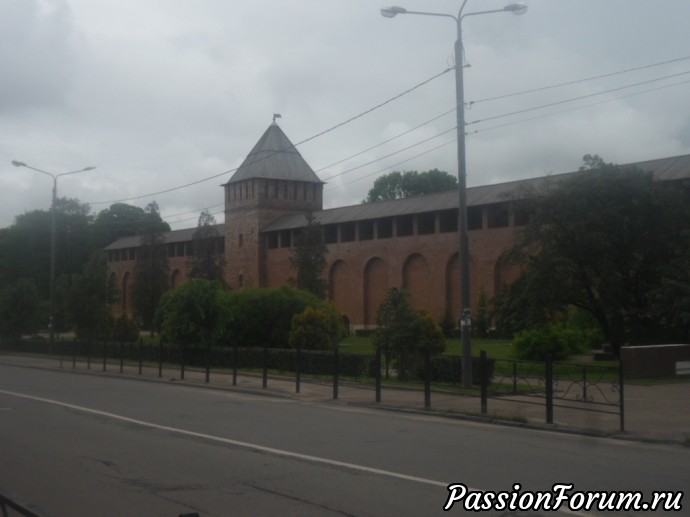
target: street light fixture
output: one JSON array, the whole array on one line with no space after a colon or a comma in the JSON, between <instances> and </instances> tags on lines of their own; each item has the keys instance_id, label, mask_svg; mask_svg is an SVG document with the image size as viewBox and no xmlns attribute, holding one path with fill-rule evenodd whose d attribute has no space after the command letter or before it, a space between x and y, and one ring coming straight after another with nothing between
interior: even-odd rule
<instances>
[{"instance_id":1,"label":"street light fixture","mask_svg":"<svg viewBox=\"0 0 690 517\"><path fill-rule=\"evenodd\" d=\"M50 296L49 319L49 331L50 335L49 348L49 353L52 353L55 335L53 322L54 314L55 280L56 221L57 180L61 176L92 170L97 167L91 166L77 170L63 173L55 174L33 167L21 161L14 160L10 163L16 167L24 167L49 176L53 179L52 201L51 208L51 248L50 271Z\"/></svg>"},{"instance_id":2,"label":"street light fixture","mask_svg":"<svg viewBox=\"0 0 690 517\"><path fill-rule=\"evenodd\" d=\"M464 99L462 34L461 27L462 20L468 16L504 12L510 12L517 15L524 14L527 10L527 5L521 2L509 4L500 9L462 13L468 0L464 0L457 15L442 13L411 11L399 6L388 6L381 9L381 15L387 18L392 18L399 14L409 14L452 18L456 22L457 35L455 46L457 144L459 194L458 228L459 232L460 256L461 310L462 372L462 381L463 387L472 388L471 341L471 312L469 243L467 221L467 198Z\"/></svg>"}]
</instances>

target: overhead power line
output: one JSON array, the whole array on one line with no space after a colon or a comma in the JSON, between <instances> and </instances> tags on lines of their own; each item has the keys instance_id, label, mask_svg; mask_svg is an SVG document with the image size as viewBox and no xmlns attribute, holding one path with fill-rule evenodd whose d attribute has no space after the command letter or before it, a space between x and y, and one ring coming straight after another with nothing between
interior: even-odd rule
<instances>
[{"instance_id":1,"label":"overhead power line","mask_svg":"<svg viewBox=\"0 0 690 517\"><path fill-rule=\"evenodd\" d=\"M556 84L473 101L469 105L521 95L613 76L690 59L690 55L661 62L596 76ZM599 92L516 111L473 121L466 124L468 126L562 104L617 91L670 78L688 74L688 71ZM358 119L421 87L455 69L447 68L441 72L385 101L346 120L297 143L293 145L293 148L315 139ZM151 193L117 200L89 202L94 205L131 201L155 196L186 188L235 172L237 167L190 183ZM427 121L373 146L323 167L317 170L322 171L379 147L453 112L453 108ZM379 160L375 160L368 163L326 178L330 179L358 169ZM477 133L514 124L509 123L469 132ZM431 139L427 139L385 156L387 157ZM260 159L266 159L292 148L288 148ZM554 114L580 109L588 106L559 111ZM544 115L524 120L528 121L550 115ZM655 91L656 89L646 91Z\"/></svg>"},{"instance_id":2,"label":"overhead power line","mask_svg":"<svg viewBox=\"0 0 690 517\"><path fill-rule=\"evenodd\" d=\"M598 102L549 113L498 125L466 132L466 135L475 134L516 124L530 121L546 117L590 107L642 94L689 83L690 80L688 80L645 90L605 100ZM690 72L684 72L682 73L663 77L648 81L639 82L634 84L601 92L595 94L577 97L552 104L556 105L593 96L620 90L681 75L689 74ZM417 157L449 144L450 142L447 143L386 168L377 171L341 185L346 185L374 175L411 160ZM471 122L466 125L474 124L497 118L502 118L515 114L515 112L481 120ZM435 138L435 137L418 142L385 157L388 157ZM331 178L351 172L376 161L375 160L367 164L344 171L337 175L332 176ZM519 112L526 112L544 108L550 106L545 105L522 110ZM438 137L448 132L446 131L436 136Z\"/></svg>"},{"instance_id":3,"label":"overhead power line","mask_svg":"<svg viewBox=\"0 0 690 517\"><path fill-rule=\"evenodd\" d=\"M451 109L416 126L400 133L388 139L378 143L364 150L346 157L316 170L315 172L319 172L354 158L381 146L391 142L396 139L401 137L429 124L447 115L456 111L456 107Z\"/></svg>"},{"instance_id":4,"label":"overhead power line","mask_svg":"<svg viewBox=\"0 0 690 517\"><path fill-rule=\"evenodd\" d=\"M469 102L468 105L471 106L475 104L508 98L521 95L543 91L550 89L577 84L590 81L614 76L655 67L674 63L690 59L690 56L686 56L642 66L590 77L555 84L531 89L514 92L498 96L490 97Z\"/></svg>"},{"instance_id":5,"label":"overhead power line","mask_svg":"<svg viewBox=\"0 0 690 517\"><path fill-rule=\"evenodd\" d=\"M507 117L519 114L546 108L597 96L622 90L638 86L685 75L690 74L690 71L683 72L666 76L619 87L601 91L572 98L532 107L514 111L500 115L492 116L476 120L466 123L466 127L472 125L488 121Z\"/></svg>"},{"instance_id":6,"label":"overhead power line","mask_svg":"<svg viewBox=\"0 0 690 517\"><path fill-rule=\"evenodd\" d=\"M168 215L164 217L171 217L169 218L175 217L196 213L200 214L201 212L205 210L209 210L223 206L224 206L224 202L219 204L211 205L212 206L207 206L203 208L195 210L191 210L176 214ZM162 213L160 217L163 217Z\"/></svg>"},{"instance_id":7,"label":"overhead power line","mask_svg":"<svg viewBox=\"0 0 690 517\"><path fill-rule=\"evenodd\" d=\"M329 191L349 184L354 183L388 170L408 162L412 160L430 153L450 144L455 143L456 139L455 138L435 147L422 152L396 163L368 174L343 183L336 187L325 189L325 191Z\"/></svg>"},{"instance_id":8,"label":"overhead power line","mask_svg":"<svg viewBox=\"0 0 690 517\"><path fill-rule=\"evenodd\" d=\"M315 139L356 120L410 93L455 69L447 68L441 72L390 98L350 118L314 135L299 142L290 147L259 159L257 162L290 150L298 146ZM238 167L193 182L163 190L138 196L114 200L91 202L89 204L108 204L141 199L167 193L178 190L190 187L219 177L237 171Z\"/></svg>"},{"instance_id":9,"label":"overhead power line","mask_svg":"<svg viewBox=\"0 0 690 517\"><path fill-rule=\"evenodd\" d=\"M596 106L647 93L690 83L690 80L686 80L681 82L665 85L626 95L600 101L553 112L543 114L498 125L466 132L467 135L480 133L509 126L527 122L551 116L587 108Z\"/></svg>"},{"instance_id":10,"label":"overhead power line","mask_svg":"<svg viewBox=\"0 0 690 517\"><path fill-rule=\"evenodd\" d=\"M324 180L329 180L338 177L376 162L390 157L410 149L417 146L435 139L448 133L456 130L457 126L446 130L438 134L405 147L386 155L357 166L352 168L333 175Z\"/></svg>"}]
</instances>

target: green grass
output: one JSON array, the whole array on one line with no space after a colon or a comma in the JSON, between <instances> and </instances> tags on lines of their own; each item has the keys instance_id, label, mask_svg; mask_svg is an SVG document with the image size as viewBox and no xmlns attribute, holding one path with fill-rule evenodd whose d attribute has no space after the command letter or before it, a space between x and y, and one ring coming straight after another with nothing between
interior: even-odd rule
<instances>
[{"instance_id":1,"label":"green grass","mask_svg":"<svg viewBox=\"0 0 690 517\"><path fill-rule=\"evenodd\" d=\"M504 339L472 338L472 357L478 357L481 351L486 351L488 357L497 360L517 360L511 339ZM563 362L579 365L586 364L594 377L602 370L606 370L604 379L612 379L618 374L612 369L618 366L618 360L594 361L592 354L573 356ZM340 351L345 353L360 354L374 354L375 350L369 337L350 335L340 342ZM445 354L455 356L462 356L461 338L449 338ZM577 376L581 374L579 366L574 366L557 365L554 373L563 376L573 375Z\"/></svg>"},{"instance_id":2,"label":"green grass","mask_svg":"<svg viewBox=\"0 0 690 517\"><path fill-rule=\"evenodd\" d=\"M473 356L478 356L481 350L485 350L488 356L497 359L515 359L511 340L481 339L476 338L472 340L473 350ZM340 350L343 352L357 354L373 354L375 350L369 337L362 337L354 335L350 335L340 343ZM458 356L462 354L460 338L447 339L447 346L445 354Z\"/></svg>"}]
</instances>

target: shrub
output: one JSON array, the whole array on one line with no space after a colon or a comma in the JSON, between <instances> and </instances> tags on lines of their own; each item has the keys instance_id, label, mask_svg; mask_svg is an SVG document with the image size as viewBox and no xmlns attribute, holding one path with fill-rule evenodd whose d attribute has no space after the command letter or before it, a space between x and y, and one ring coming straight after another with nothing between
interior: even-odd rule
<instances>
[{"instance_id":1,"label":"shrub","mask_svg":"<svg viewBox=\"0 0 690 517\"><path fill-rule=\"evenodd\" d=\"M202 278L196 278L187 281L175 290L166 292L161 299L155 319L160 326L162 337L167 341L178 344L204 344L213 343L217 337L223 332L226 321L220 300L220 288L218 284Z\"/></svg>"},{"instance_id":2,"label":"shrub","mask_svg":"<svg viewBox=\"0 0 690 517\"><path fill-rule=\"evenodd\" d=\"M341 334L341 321L336 311L325 306L317 308L308 307L301 313L293 316L289 338L289 343L292 348L300 347L304 349L317 350L331 350L339 342Z\"/></svg>"},{"instance_id":3,"label":"shrub","mask_svg":"<svg viewBox=\"0 0 690 517\"><path fill-rule=\"evenodd\" d=\"M521 331L516 335L513 343L519 359L542 361L549 356L554 360L562 360L573 354L582 352L591 348L593 340L596 339L596 333L588 329L579 329L563 324L552 324L548 327Z\"/></svg>"},{"instance_id":4,"label":"shrub","mask_svg":"<svg viewBox=\"0 0 690 517\"><path fill-rule=\"evenodd\" d=\"M415 311L412 307L409 292L392 288L379 306L377 313L377 322L379 326L372 337L372 343L383 351L386 357L386 364L391 354L395 356L399 379L404 379L415 370L417 363L425 350L429 350L433 354L442 353L446 345L444 335L428 313Z\"/></svg>"},{"instance_id":5,"label":"shrub","mask_svg":"<svg viewBox=\"0 0 690 517\"><path fill-rule=\"evenodd\" d=\"M278 288L257 288L223 292L221 297L223 308L228 318L228 324L220 339L221 344L230 345L236 343L241 346L267 346L271 348L285 348L288 344L293 315L302 313L307 307L324 308L328 311L335 311L330 305L309 292L286 286Z\"/></svg>"}]
</instances>

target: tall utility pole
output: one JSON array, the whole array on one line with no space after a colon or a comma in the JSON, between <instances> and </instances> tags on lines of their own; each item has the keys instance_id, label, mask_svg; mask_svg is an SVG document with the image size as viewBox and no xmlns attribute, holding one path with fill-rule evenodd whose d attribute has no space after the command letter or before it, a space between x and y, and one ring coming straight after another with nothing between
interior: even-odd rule
<instances>
[{"instance_id":1,"label":"tall utility pole","mask_svg":"<svg viewBox=\"0 0 690 517\"><path fill-rule=\"evenodd\" d=\"M50 264L50 291L49 314L49 353L52 353L55 338L54 323L55 279L56 249L56 212L57 190L57 179L62 176L92 170L96 168L92 166L77 170L58 174L54 174L40 169L35 168L23 162L14 160L10 163L17 167L24 167L49 176L53 179L52 199L51 208L51 241Z\"/></svg>"},{"instance_id":2,"label":"tall utility pole","mask_svg":"<svg viewBox=\"0 0 690 517\"><path fill-rule=\"evenodd\" d=\"M511 12L515 14L523 14L527 9L527 5L523 3L512 3L501 9L463 13L467 0L464 0L457 15L441 13L410 11L402 7L390 6L381 9L381 15L390 19L398 14L410 14L451 18L455 21L457 33L454 51L455 55L457 140L458 179L459 185L459 203L458 216L461 310L460 321L462 349L462 386L468 388L472 387L471 295L470 284L470 259L468 229L467 204L465 127L464 106L463 57L462 32L461 25L464 18L469 16L503 12Z\"/></svg>"}]
</instances>

